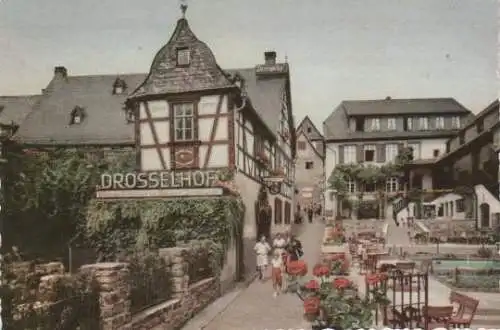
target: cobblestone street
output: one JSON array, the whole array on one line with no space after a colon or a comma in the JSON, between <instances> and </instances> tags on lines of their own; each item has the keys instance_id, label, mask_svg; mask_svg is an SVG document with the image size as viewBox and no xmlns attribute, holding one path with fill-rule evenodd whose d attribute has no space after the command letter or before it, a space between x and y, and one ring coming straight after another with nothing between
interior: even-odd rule
<instances>
[{"instance_id":1,"label":"cobblestone street","mask_svg":"<svg viewBox=\"0 0 500 330\"><path fill-rule=\"evenodd\" d=\"M236 298L226 310L215 318L204 330L228 330L237 329L241 330L290 329L306 329L310 328L310 324L303 320L301 300L295 295L291 294L283 294L274 299L271 281L269 280L263 283L257 280L252 283L247 289ZM317 222L304 224L300 230L299 237L303 244L305 256L304 257L307 262L310 270L317 261L320 254L320 246L323 238L324 224Z\"/></svg>"}]
</instances>

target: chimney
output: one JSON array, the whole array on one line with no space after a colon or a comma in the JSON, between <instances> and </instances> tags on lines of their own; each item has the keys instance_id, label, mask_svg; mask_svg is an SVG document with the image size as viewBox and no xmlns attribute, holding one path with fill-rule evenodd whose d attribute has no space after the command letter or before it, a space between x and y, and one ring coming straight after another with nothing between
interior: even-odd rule
<instances>
[{"instance_id":1,"label":"chimney","mask_svg":"<svg viewBox=\"0 0 500 330\"><path fill-rule=\"evenodd\" d=\"M56 66L54 70L54 78L57 79L66 79L67 77L67 69L63 66Z\"/></svg>"},{"instance_id":2,"label":"chimney","mask_svg":"<svg viewBox=\"0 0 500 330\"><path fill-rule=\"evenodd\" d=\"M389 101L393 99L389 96L388 96L384 99L387 101Z\"/></svg>"},{"instance_id":3,"label":"chimney","mask_svg":"<svg viewBox=\"0 0 500 330\"><path fill-rule=\"evenodd\" d=\"M264 53L265 59L265 64L268 65L275 65L276 63L276 57L277 55L275 51L267 51Z\"/></svg>"}]
</instances>

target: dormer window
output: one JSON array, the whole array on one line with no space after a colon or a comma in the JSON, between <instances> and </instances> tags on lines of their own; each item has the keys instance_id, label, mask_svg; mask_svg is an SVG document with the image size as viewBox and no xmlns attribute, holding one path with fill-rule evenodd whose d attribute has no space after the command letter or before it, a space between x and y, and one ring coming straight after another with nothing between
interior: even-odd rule
<instances>
[{"instance_id":1,"label":"dormer window","mask_svg":"<svg viewBox=\"0 0 500 330\"><path fill-rule=\"evenodd\" d=\"M124 93L127 88L127 86L124 80L118 77L115 81L113 85L113 95L120 95Z\"/></svg>"},{"instance_id":2,"label":"dormer window","mask_svg":"<svg viewBox=\"0 0 500 330\"><path fill-rule=\"evenodd\" d=\"M83 108L78 106L77 106L72 110L71 115L70 125L77 125L82 123L85 116L85 112Z\"/></svg>"},{"instance_id":3,"label":"dormer window","mask_svg":"<svg viewBox=\"0 0 500 330\"><path fill-rule=\"evenodd\" d=\"M190 52L189 48L178 48L177 51L177 58L176 56L177 62L177 66L188 66L190 63Z\"/></svg>"}]
</instances>

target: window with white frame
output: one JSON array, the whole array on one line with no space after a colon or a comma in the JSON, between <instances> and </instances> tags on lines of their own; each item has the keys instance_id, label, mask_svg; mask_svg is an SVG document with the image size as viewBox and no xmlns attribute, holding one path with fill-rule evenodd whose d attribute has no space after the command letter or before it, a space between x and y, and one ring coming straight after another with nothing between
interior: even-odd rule
<instances>
[{"instance_id":1,"label":"window with white frame","mask_svg":"<svg viewBox=\"0 0 500 330\"><path fill-rule=\"evenodd\" d=\"M348 193L356 193L356 182L350 178L349 177L346 181L346 188Z\"/></svg>"},{"instance_id":2,"label":"window with white frame","mask_svg":"<svg viewBox=\"0 0 500 330\"><path fill-rule=\"evenodd\" d=\"M399 152L399 149L398 144L386 144L385 149L386 161L390 162L394 162Z\"/></svg>"},{"instance_id":3,"label":"window with white frame","mask_svg":"<svg viewBox=\"0 0 500 330\"><path fill-rule=\"evenodd\" d=\"M451 125L453 129L459 129L461 125L460 118L459 116L456 116L452 117Z\"/></svg>"},{"instance_id":4,"label":"window with white frame","mask_svg":"<svg viewBox=\"0 0 500 330\"><path fill-rule=\"evenodd\" d=\"M387 121L387 129L390 130L396 130L396 118L388 118Z\"/></svg>"},{"instance_id":5,"label":"window with white frame","mask_svg":"<svg viewBox=\"0 0 500 330\"><path fill-rule=\"evenodd\" d=\"M426 117L420 117L419 120L419 129L422 130L427 130L428 128L428 118Z\"/></svg>"},{"instance_id":6,"label":"window with white frame","mask_svg":"<svg viewBox=\"0 0 500 330\"><path fill-rule=\"evenodd\" d=\"M177 59L176 57L177 65L180 66L186 66L190 64L190 52L189 48L181 48L177 49Z\"/></svg>"},{"instance_id":7,"label":"window with white frame","mask_svg":"<svg viewBox=\"0 0 500 330\"><path fill-rule=\"evenodd\" d=\"M399 183L398 178L392 177L390 178L388 178L386 182L386 191L389 192L397 192L399 188Z\"/></svg>"},{"instance_id":8,"label":"window with white frame","mask_svg":"<svg viewBox=\"0 0 500 330\"><path fill-rule=\"evenodd\" d=\"M188 141L194 139L194 105L191 103L183 103L179 104L174 104L174 119L175 141Z\"/></svg>"},{"instance_id":9,"label":"window with white frame","mask_svg":"<svg viewBox=\"0 0 500 330\"><path fill-rule=\"evenodd\" d=\"M413 118L409 117L411 118L407 118L406 121L407 125L406 126L408 127L406 127L408 131L414 130L413 129Z\"/></svg>"},{"instance_id":10,"label":"window with white frame","mask_svg":"<svg viewBox=\"0 0 500 330\"><path fill-rule=\"evenodd\" d=\"M444 129L444 117L436 117L435 120L435 125L436 129Z\"/></svg>"},{"instance_id":11,"label":"window with white frame","mask_svg":"<svg viewBox=\"0 0 500 330\"><path fill-rule=\"evenodd\" d=\"M365 145L364 148L364 161L367 162L372 162L376 161L376 146L374 145Z\"/></svg>"},{"instance_id":12,"label":"window with white frame","mask_svg":"<svg viewBox=\"0 0 500 330\"><path fill-rule=\"evenodd\" d=\"M416 143L409 143L408 146L412 151L413 159L414 160L420 159L420 144Z\"/></svg>"},{"instance_id":13,"label":"window with white frame","mask_svg":"<svg viewBox=\"0 0 500 330\"><path fill-rule=\"evenodd\" d=\"M378 118L371 118L369 119L368 120L368 126L367 124L368 131L379 131L380 129L380 119Z\"/></svg>"},{"instance_id":14,"label":"window with white frame","mask_svg":"<svg viewBox=\"0 0 500 330\"><path fill-rule=\"evenodd\" d=\"M356 147L357 146L351 145L347 146L344 146L344 163L348 164L351 163L356 163L357 160Z\"/></svg>"}]
</instances>

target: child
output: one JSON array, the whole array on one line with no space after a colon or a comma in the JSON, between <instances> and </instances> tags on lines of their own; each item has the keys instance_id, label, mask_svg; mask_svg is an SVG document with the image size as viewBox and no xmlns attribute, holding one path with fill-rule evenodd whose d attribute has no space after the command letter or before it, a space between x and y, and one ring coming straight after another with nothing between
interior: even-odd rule
<instances>
[{"instance_id":1,"label":"child","mask_svg":"<svg viewBox=\"0 0 500 330\"><path fill-rule=\"evenodd\" d=\"M272 269L272 280L274 292L273 297L277 297L282 288L282 278L283 260L280 251L276 250L275 250L273 254L273 257L271 261Z\"/></svg>"}]
</instances>

